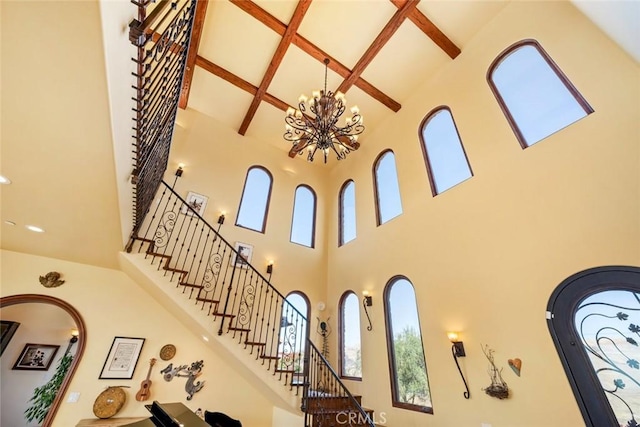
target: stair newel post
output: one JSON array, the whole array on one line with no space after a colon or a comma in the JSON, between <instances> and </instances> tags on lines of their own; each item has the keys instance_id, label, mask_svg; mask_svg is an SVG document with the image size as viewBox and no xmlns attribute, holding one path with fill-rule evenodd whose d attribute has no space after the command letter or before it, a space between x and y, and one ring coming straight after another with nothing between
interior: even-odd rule
<instances>
[{"instance_id":1,"label":"stair newel post","mask_svg":"<svg viewBox=\"0 0 640 427\"><path fill-rule=\"evenodd\" d=\"M236 271L236 267L232 267L232 273L227 291L227 295L225 299L224 307L221 318L220 325L218 332L218 335L221 336L223 332L223 327L224 323L227 313L228 305L231 293L233 289L233 285ZM232 252L229 257L229 263L231 265L234 253Z\"/></svg>"}]
</instances>

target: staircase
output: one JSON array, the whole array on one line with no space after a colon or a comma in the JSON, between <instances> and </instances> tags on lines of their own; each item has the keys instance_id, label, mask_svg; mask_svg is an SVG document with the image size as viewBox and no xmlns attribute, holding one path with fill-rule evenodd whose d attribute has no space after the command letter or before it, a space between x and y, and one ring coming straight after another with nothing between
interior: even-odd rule
<instances>
[{"instance_id":1,"label":"staircase","mask_svg":"<svg viewBox=\"0 0 640 427\"><path fill-rule=\"evenodd\" d=\"M212 332L236 347L232 352L243 351L254 363L262 366L289 395L281 400L304 411L305 427L373 427L373 412L362 408L360 398L351 395L323 355L309 339L309 322L270 282L249 263L210 225L201 217L166 183L162 182L149 212L127 246L127 252L148 265L138 269L150 269L156 273L149 276L156 286L165 287L166 297L174 300L170 303L181 307ZM132 275L131 268L123 268Z\"/></svg>"},{"instance_id":2,"label":"staircase","mask_svg":"<svg viewBox=\"0 0 640 427\"><path fill-rule=\"evenodd\" d=\"M256 375L251 380L260 388L277 389L280 402L285 406L300 408L304 413L304 427L373 427L373 412L362 408L360 398L351 395L324 357L309 339L309 322L276 288L249 263L210 225L162 180L167 167L176 114L182 91L184 73L190 60L189 49L194 23L203 3L193 0L131 0L137 8L137 16L129 25L129 40L137 48L134 91L133 168L131 180L133 187L133 229L121 262L124 270L156 297L171 312L191 329L210 334L212 325L217 347L243 375L249 371Z\"/></svg>"}]
</instances>

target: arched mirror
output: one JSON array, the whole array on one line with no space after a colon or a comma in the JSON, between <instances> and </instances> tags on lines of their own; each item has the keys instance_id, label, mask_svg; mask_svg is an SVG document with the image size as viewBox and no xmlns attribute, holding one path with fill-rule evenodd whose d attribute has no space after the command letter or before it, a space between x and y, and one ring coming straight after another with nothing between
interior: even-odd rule
<instances>
[{"instance_id":1,"label":"arched mirror","mask_svg":"<svg viewBox=\"0 0 640 427\"><path fill-rule=\"evenodd\" d=\"M33 294L23 294L0 298L0 303L2 326L2 425L16 425L13 420L21 420L21 425L26 425L24 410L32 405L27 401L33 396L35 388L44 385L53 377L58 365L66 355L72 355L69 366L57 394L40 426L45 427L51 426L54 418L84 352L86 340L86 329L83 319L75 308L66 302L52 296ZM16 403L6 397L15 395ZM12 393L7 393L6 387L12 387ZM77 339L71 333L77 330Z\"/></svg>"}]
</instances>

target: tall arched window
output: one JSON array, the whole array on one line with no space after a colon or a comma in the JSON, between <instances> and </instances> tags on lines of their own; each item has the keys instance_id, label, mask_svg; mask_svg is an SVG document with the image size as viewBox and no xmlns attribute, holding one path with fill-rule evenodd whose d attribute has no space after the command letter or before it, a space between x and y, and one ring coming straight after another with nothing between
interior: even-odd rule
<instances>
[{"instance_id":1,"label":"tall arched window","mask_svg":"<svg viewBox=\"0 0 640 427\"><path fill-rule=\"evenodd\" d=\"M360 321L360 306L358 296L352 291L347 291L342 296L339 303L339 343L340 359L339 370L341 378L353 380L362 380Z\"/></svg>"},{"instance_id":2,"label":"tall arched window","mask_svg":"<svg viewBox=\"0 0 640 427\"><path fill-rule=\"evenodd\" d=\"M306 342L309 332L309 328L310 306L308 297L302 291L293 291L287 295L283 304L281 318L278 356L280 356L278 369L287 374L292 370L292 384L301 384L303 381L304 365L304 361Z\"/></svg>"},{"instance_id":3,"label":"tall arched window","mask_svg":"<svg viewBox=\"0 0 640 427\"><path fill-rule=\"evenodd\" d=\"M433 413L427 371L416 299L413 285L405 276L396 276L387 283L384 292L384 305L386 320L387 343L391 378L392 400L393 406L422 412Z\"/></svg>"},{"instance_id":4,"label":"tall arched window","mask_svg":"<svg viewBox=\"0 0 640 427\"><path fill-rule=\"evenodd\" d=\"M356 223L355 200L355 184L353 180L347 180L342 187L339 194L339 247L347 243L356 238Z\"/></svg>"},{"instance_id":5,"label":"tall arched window","mask_svg":"<svg viewBox=\"0 0 640 427\"><path fill-rule=\"evenodd\" d=\"M273 179L269 171L263 167L259 166L253 166L248 170L242 195L238 215L236 221L236 225L264 233L266 224L266 220L270 197Z\"/></svg>"},{"instance_id":6,"label":"tall arched window","mask_svg":"<svg viewBox=\"0 0 640 427\"><path fill-rule=\"evenodd\" d=\"M461 140L449 107L441 106L431 111L422 121L419 134L433 196L437 195L469 178L473 175Z\"/></svg>"},{"instance_id":7,"label":"tall arched window","mask_svg":"<svg viewBox=\"0 0 640 427\"><path fill-rule=\"evenodd\" d=\"M312 248L314 247L315 239L316 196L314 191L308 185L301 185L296 188L294 202L290 240L291 242L300 244Z\"/></svg>"},{"instance_id":8,"label":"tall arched window","mask_svg":"<svg viewBox=\"0 0 640 427\"><path fill-rule=\"evenodd\" d=\"M640 425L638 410L640 406L640 268L616 266L594 268L575 274L561 283L551 296L547 309L548 326L587 427L612 426L623 426L628 427Z\"/></svg>"},{"instance_id":9,"label":"tall arched window","mask_svg":"<svg viewBox=\"0 0 640 427\"><path fill-rule=\"evenodd\" d=\"M489 85L515 134L524 149L586 116L594 111L587 102L537 41L529 39L518 42L504 50L493 62L489 68L487 78Z\"/></svg>"},{"instance_id":10,"label":"tall arched window","mask_svg":"<svg viewBox=\"0 0 640 427\"><path fill-rule=\"evenodd\" d=\"M378 157L374 163L374 168L373 172L374 178L374 188L376 204L377 225L380 225L394 218L402 213L402 208L394 153L390 150L384 150Z\"/></svg>"}]
</instances>

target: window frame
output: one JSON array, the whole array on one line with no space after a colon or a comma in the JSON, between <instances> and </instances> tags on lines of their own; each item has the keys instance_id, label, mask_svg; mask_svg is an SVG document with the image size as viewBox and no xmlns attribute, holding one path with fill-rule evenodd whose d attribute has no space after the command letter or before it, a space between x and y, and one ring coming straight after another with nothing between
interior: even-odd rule
<instances>
[{"instance_id":1,"label":"window frame","mask_svg":"<svg viewBox=\"0 0 640 427\"><path fill-rule=\"evenodd\" d=\"M344 374L344 328L345 324L344 319L344 304L347 298L354 294L359 308L359 299L357 294L351 290L347 290L342 295L338 304L338 310L339 314L338 318L339 338L339 378L354 381L362 381L362 376L358 377L350 376ZM360 349L362 355L362 339L361 328L360 329ZM358 316L361 314L358 311ZM360 328L361 324L359 324Z\"/></svg>"},{"instance_id":2,"label":"window frame","mask_svg":"<svg viewBox=\"0 0 640 427\"><path fill-rule=\"evenodd\" d=\"M316 223L317 211L317 196L314 190L309 185L305 184L299 184L294 191L294 200L292 212L292 216L290 234L290 242L304 247L311 248L315 248ZM311 239L310 246L297 242L292 241L292 237L295 214L295 209L297 201L297 191L301 188L305 188L309 191L313 198L313 208L312 215L313 215L311 227Z\"/></svg>"},{"instance_id":3,"label":"window frame","mask_svg":"<svg viewBox=\"0 0 640 427\"><path fill-rule=\"evenodd\" d=\"M406 280L413 288L415 297L415 286L405 275L394 275L387 283L384 288L383 297L388 360L391 389L392 406L403 409L424 413L433 414L433 401L431 407L427 406L412 404L404 402L400 402L398 398L399 394L396 371L395 352L393 344L393 334L391 313L389 299L392 287L400 280ZM420 336L425 364L426 371L426 354L421 330L420 313L417 304L417 298L414 298L418 319L418 324L420 328ZM429 385L429 392L431 396L431 388ZM428 383L428 370L427 372L427 385Z\"/></svg>"},{"instance_id":4,"label":"window frame","mask_svg":"<svg viewBox=\"0 0 640 427\"><path fill-rule=\"evenodd\" d=\"M268 214L269 212L271 195L273 186L273 177L270 171L266 167L259 165L253 165L247 169L244 182L243 189L238 207L235 224L235 226L239 227L264 234L265 233ZM258 169L262 170L266 173L269 178L269 188L266 201L261 230L256 230L247 226L238 223L239 216L244 199L247 182L250 172L254 169Z\"/></svg>"},{"instance_id":5,"label":"window frame","mask_svg":"<svg viewBox=\"0 0 640 427\"><path fill-rule=\"evenodd\" d=\"M616 418L603 391L599 378L594 374L594 370L588 356L581 345L574 345L582 341L575 328L575 313L580 303L590 295L609 290L626 290L638 292L640 288L640 267L615 266L589 268L565 279L553 292L547 306L547 325L585 423L586 427L595 427L607 425L618 425Z\"/></svg>"},{"instance_id":6,"label":"window frame","mask_svg":"<svg viewBox=\"0 0 640 427\"><path fill-rule=\"evenodd\" d=\"M534 47L550 68L585 112L587 116L594 112L594 110L569 79L555 62L544 49L538 41L534 39L524 39L514 43L502 51L492 62L487 70L486 79L489 86L518 141L523 149L530 147L541 140L528 144L498 89L494 83L492 77L494 71L511 53L525 46L530 46ZM556 131L542 139L544 139L558 131Z\"/></svg>"},{"instance_id":7,"label":"window frame","mask_svg":"<svg viewBox=\"0 0 640 427\"><path fill-rule=\"evenodd\" d=\"M372 169L373 181L374 197L376 217L376 225L380 226L398 217L404 213L404 210L402 208L402 199L400 191L400 185L397 166L395 152L389 148L382 151L376 158L373 164ZM396 172L396 180L398 187L398 198L399 196L401 210L399 214L389 219L383 223L381 219L380 202L379 197L377 173L378 168L383 157L389 153L392 153L395 168Z\"/></svg>"},{"instance_id":8,"label":"window frame","mask_svg":"<svg viewBox=\"0 0 640 427\"><path fill-rule=\"evenodd\" d=\"M357 237L357 217L355 218L355 222L354 227L356 230L355 237L347 242L344 241L344 195L347 188L350 184L353 184L354 190L354 211L355 209L355 183L353 179L347 179L342 185L339 191L339 215L338 234L339 232L338 241L338 247L342 246L356 239Z\"/></svg>"},{"instance_id":9,"label":"window frame","mask_svg":"<svg viewBox=\"0 0 640 427\"><path fill-rule=\"evenodd\" d=\"M424 131L430 120L438 113L444 110L448 111L452 121L466 162L471 175L468 179L474 176L474 174L456 122L450 107L445 105L441 105L434 108L428 113L424 117L419 126L419 130L418 134L426 168L432 195L434 197L464 182L465 180L459 182L453 186L446 189L441 192L438 192L436 185L432 166L424 138Z\"/></svg>"}]
</instances>

